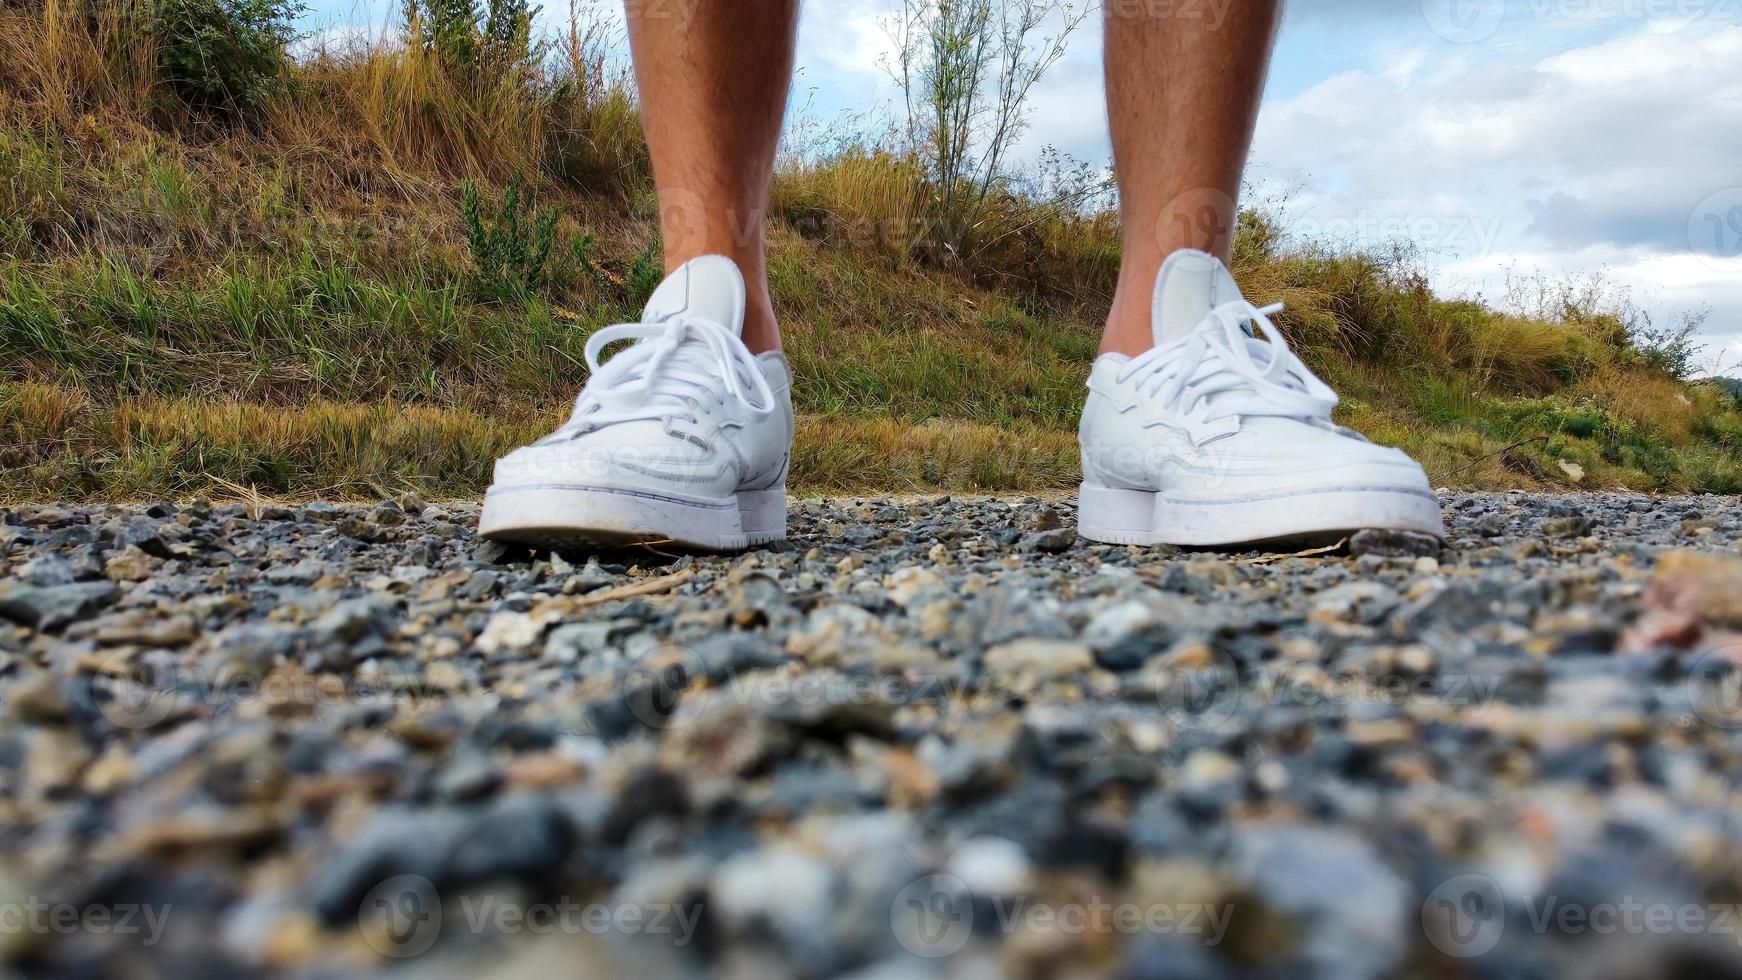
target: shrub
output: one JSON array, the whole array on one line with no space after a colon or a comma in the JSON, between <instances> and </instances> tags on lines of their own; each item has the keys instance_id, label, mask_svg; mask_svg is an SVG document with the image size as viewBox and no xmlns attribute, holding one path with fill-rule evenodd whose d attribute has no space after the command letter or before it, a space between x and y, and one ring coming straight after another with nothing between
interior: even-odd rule
<instances>
[{"instance_id":1,"label":"shrub","mask_svg":"<svg viewBox=\"0 0 1742 980\"><path fill-rule=\"evenodd\" d=\"M296 0L157 0L149 9L147 31L156 46L158 76L185 106L199 112L233 119L259 105L285 82L288 61L286 46L297 36L290 24L303 8Z\"/></svg>"},{"instance_id":2,"label":"shrub","mask_svg":"<svg viewBox=\"0 0 1742 980\"><path fill-rule=\"evenodd\" d=\"M1649 313L1642 311L1637 321L1630 326L1631 341L1647 367L1661 371L1679 380L1685 380L1691 377L1696 367L1696 359L1702 347L1696 336L1711 314L1708 308L1697 312L1684 313L1669 325L1657 326Z\"/></svg>"},{"instance_id":3,"label":"shrub","mask_svg":"<svg viewBox=\"0 0 1742 980\"><path fill-rule=\"evenodd\" d=\"M487 86L506 81L518 81L541 57L544 49L532 43L532 21L538 10L524 0L426 0L406 0L407 29L426 51L433 53L452 76L469 84Z\"/></svg>"},{"instance_id":4,"label":"shrub","mask_svg":"<svg viewBox=\"0 0 1742 980\"><path fill-rule=\"evenodd\" d=\"M546 268L554 242L557 212L554 208L537 211L523 198L520 181L516 179L505 189L500 205L489 215L481 203L476 185L469 181L461 186L462 216L474 265L468 284L475 299L484 302L522 302L546 283Z\"/></svg>"},{"instance_id":5,"label":"shrub","mask_svg":"<svg viewBox=\"0 0 1742 980\"><path fill-rule=\"evenodd\" d=\"M625 278L628 305L634 314L638 314L645 306L664 279L664 272L660 256L660 246L657 241L650 244L632 260Z\"/></svg>"}]
</instances>

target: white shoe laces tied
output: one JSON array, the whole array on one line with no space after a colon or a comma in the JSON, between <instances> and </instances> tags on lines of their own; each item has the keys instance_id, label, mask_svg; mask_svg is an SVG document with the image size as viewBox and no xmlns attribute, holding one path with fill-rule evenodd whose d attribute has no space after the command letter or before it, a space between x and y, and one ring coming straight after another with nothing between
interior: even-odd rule
<instances>
[{"instance_id":1,"label":"white shoe laces tied","mask_svg":"<svg viewBox=\"0 0 1742 980\"><path fill-rule=\"evenodd\" d=\"M1130 380L1184 414L1201 412L1206 421L1233 416L1265 416L1329 421L1339 397L1298 359L1269 317L1283 310L1282 302L1259 308L1239 299L1213 308L1192 334L1180 341L1151 350L1131 360L1115 379L1121 383ZM1252 322L1264 339L1248 334L1243 325Z\"/></svg>"},{"instance_id":2,"label":"white shoe laces tied","mask_svg":"<svg viewBox=\"0 0 1742 980\"><path fill-rule=\"evenodd\" d=\"M570 437L621 422L665 419L679 414L696 422L694 413L704 399L723 406L730 397L742 401L757 418L775 411L775 399L760 364L737 335L713 321L679 316L656 322L612 325L599 330L588 340L584 354L591 378L577 400L575 414L560 434ZM599 358L606 346L622 340L639 341L601 364Z\"/></svg>"}]
</instances>

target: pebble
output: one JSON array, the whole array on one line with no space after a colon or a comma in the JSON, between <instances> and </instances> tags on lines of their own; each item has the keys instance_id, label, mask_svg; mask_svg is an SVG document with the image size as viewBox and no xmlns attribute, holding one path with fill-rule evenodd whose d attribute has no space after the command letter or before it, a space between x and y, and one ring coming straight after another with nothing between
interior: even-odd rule
<instances>
[{"instance_id":1,"label":"pebble","mask_svg":"<svg viewBox=\"0 0 1742 980\"><path fill-rule=\"evenodd\" d=\"M1407 531L1370 529L1357 532L1348 541L1348 549L1351 556L1376 555L1384 557L1437 557L1442 547L1439 539L1431 535Z\"/></svg>"},{"instance_id":2,"label":"pebble","mask_svg":"<svg viewBox=\"0 0 1742 980\"><path fill-rule=\"evenodd\" d=\"M1552 518L1543 522L1540 526L1543 535L1552 540L1576 538L1585 535L1595 526L1595 522L1588 516L1580 515L1572 515Z\"/></svg>"},{"instance_id":3,"label":"pebble","mask_svg":"<svg viewBox=\"0 0 1742 980\"><path fill-rule=\"evenodd\" d=\"M69 582L57 584L40 585L15 580L0 583L0 616L23 625L50 632L84 618L113 603L120 595L118 588L111 582Z\"/></svg>"},{"instance_id":4,"label":"pebble","mask_svg":"<svg viewBox=\"0 0 1742 980\"><path fill-rule=\"evenodd\" d=\"M560 556L478 541L476 503L75 505L11 510L0 524L0 904L10 895L73 895L80 908L125 900L173 907L164 940L147 950L89 931L25 945L0 935L0 972L51 975L293 975L542 973L629 956L600 975L1226 977L1231 976L1584 975L1604 945L1511 927L1490 960L1448 956L1420 925L1434 889L1473 867L1515 886L1611 901L1662 893L1654 869L1698 869L1706 894L1742 892L1742 839L1730 790L1739 737L1724 650L1742 648L1742 573L1733 500L1590 494L1446 494L1448 541L1391 532L1359 532L1343 554L1212 553L1103 545L1077 538L1069 500L978 497L794 500L789 543L740 555L671 556L664 548ZM567 900L575 904L638 901L694 912L700 936L684 946L641 929L608 936L467 929L468 907ZM1000 925L999 908L1092 900L1214 909L1231 923L1218 942L1176 929L1077 933ZM400 958L375 947L381 896L408 904L439 894L444 927L430 950ZM933 938L971 926L954 958L918 955L898 916L928 914ZM1632 974L1663 975L1688 962L1667 953ZM638 585L645 594L594 601L601 590Z\"/></svg>"}]
</instances>

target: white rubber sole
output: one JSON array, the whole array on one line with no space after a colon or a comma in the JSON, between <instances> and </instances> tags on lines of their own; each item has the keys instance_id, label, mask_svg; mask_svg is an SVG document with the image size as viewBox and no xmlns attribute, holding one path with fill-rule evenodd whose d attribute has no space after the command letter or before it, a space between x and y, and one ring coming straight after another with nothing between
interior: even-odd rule
<instances>
[{"instance_id":1,"label":"white rubber sole","mask_svg":"<svg viewBox=\"0 0 1742 980\"><path fill-rule=\"evenodd\" d=\"M492 487L487 493L480 521L480 534L487 539L561 549L593 549L657 543L702 550L737 550L786 539L787 498L784 486L762 491L741 491L728 498L702 498L592 485L537 484Z\"/></svg>"},{"instance_id":2,"label":"white rubber sole","mask_svg":"<svg viewBox=\"0 0 1742 980\"><path fill-rule=\"evenodd\" d=\"M1308 537L1328 537L1368 529L1405 530L1444 538L1444 526L1439 503L1431 491L1418 488L1375 486L1339 486L1234 497L1196 498L1149 491L1114 489L1084 485L1080 489L1078 531L1082 537L1102 543L1137 545L1223 546Z\"/></svg>"}]
</instances>

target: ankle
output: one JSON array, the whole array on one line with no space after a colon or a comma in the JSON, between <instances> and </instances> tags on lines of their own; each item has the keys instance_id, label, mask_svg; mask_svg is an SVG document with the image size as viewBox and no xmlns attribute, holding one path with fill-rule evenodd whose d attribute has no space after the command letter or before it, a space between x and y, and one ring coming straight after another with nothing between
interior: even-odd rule
<instances>
[{"instance_id":1,"label":"ankle","mask_svg":"<svg viewBox=\"0 0 1742 980\"><path fill-rule=\"evenodd\" d=\"M756 292L753 288L747 306L742 338L749 351L756 355L781 349L781 339L775 314L764 288L760 302L756 297Z\"/></svg>"},{"instance_id":2,"label":"ankle","mask_svg":"<svg viewBox=\"0 0 1742 980\"><path fill-rule=\"evenodd\" d=\"M1100 347L1100 354L1116 353L1136 357L1154 347L1151 310L1148 302L1134 302L1120 294L1116 294L1106 322Z\"/></svg>"},{"instance_id":3,"label":"ankle","mask_svg":"<svg viewBox=\"0 0 1742 980\"><path fill-rule=\"evenodd\" d=\"M781 340L776 317L767 283L766 267L760 240L746 247L732 240L717 239L668 243L665 252L665 271L668 276L689 261L707 255L720 255L732 260L744 278L746 290L746 304L742 340L753 355L781 349Z\"/></svg>"}]
</instances>

